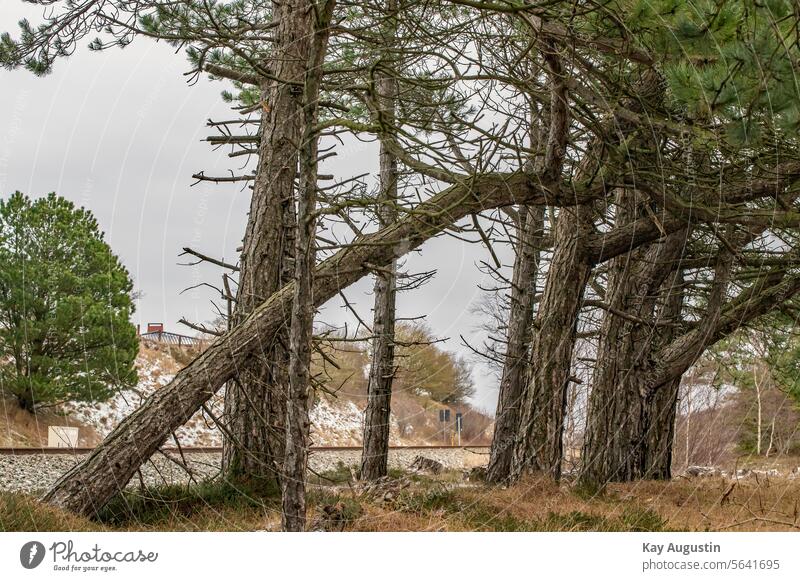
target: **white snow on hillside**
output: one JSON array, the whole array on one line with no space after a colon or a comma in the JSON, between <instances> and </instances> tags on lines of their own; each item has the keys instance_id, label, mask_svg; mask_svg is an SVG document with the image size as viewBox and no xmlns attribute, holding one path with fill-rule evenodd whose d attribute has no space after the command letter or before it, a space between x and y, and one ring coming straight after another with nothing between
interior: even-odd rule
<instances>
[{"instance_id":1,"label":"white snow on hillside","mask_svg":"<svg viewBox=\"0 0 800 581\"><path fill-rule=\"evenodd\" d=\"M318 399L310 413L310 417L312 425L312 440L315 445L352 445L361 441L363 426L363 413L354 402L335 400L331 402L325 399ZM398 445L402 443L398 436L399 430L398 423L393 413L390 417L390 445Z\"/></svg>"},{"instance_id":2,"label":"white snow on hillside","mask_svg":"<svg viewBox=\"0 0 800 581\"><path fill-rule=\"evenodd\" d=\"M85 425L94 427L100 437L104 437L128 415L141 405L143 401L158 389L168 384L177 373L177 365L168 354L143 348L136 362L139 374L139 383L135 389L121 391L106 402L94 403L79 402L66 404L62 407L74 419ZM311 410L312 438L314 445L355 445L360 442L363 428L363 413L354 402L347 400L329 400L320 398ZM220 446L222 442L221 433L210 419L200 412L192 417L189 422L175 432L183 446ZM397 419L392 415L390 429L392 446L400 443ZM210 403L215 416L221 415L222 405L222 391Z\"/></svg>"}]
</instances>

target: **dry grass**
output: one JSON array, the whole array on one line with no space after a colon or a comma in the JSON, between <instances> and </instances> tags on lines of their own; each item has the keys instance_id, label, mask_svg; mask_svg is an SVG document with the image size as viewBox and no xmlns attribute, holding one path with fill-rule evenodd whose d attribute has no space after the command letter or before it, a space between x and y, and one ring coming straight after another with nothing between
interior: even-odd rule
<instances>
[{"instance_id":1,"label":"dry grass","mask_svg":"<svg viewBox=\"0 0 800 581\"><path fill-rule=\"evenodd\" d=\"M142 339L140 343L139 358L152 364L157 363L162 373L175 374L201 354L207 345L195 346L179 346L146 339Z\"/></svg>"},{"instance_id":2,"label":"dry grass","mask_svg":"<svg viewBox=\"0 0 800 581\"><path fill-rule=\"evenodd\" d=\"M0 531L84 531L107 530L103 525L41 503L33 497L18 493L0 493Z\"/></svg>"},{"instance_id":3,"label":"dry grass","mask_svg":"<svg viewBox=\"0 0 800 581\"><path fill-rule=\"evenodd\" d=\"M80 436L78 445L89 447L97 445L101 440L95 429L51 409L40 410L33 414L19 407L16 399L0 391L0 447L39 447L46 446L48 442L48 426L74 426L80 428Z\"/></svg>"},{"instance_id":4,"label":"dry grass","mask_svg":"<svg viewBox=\"0 0 800 581\"><path fill-rule=\"evenodd\" d=\"M610 491L622 504L633 497L663 516L671 526L697 531L731 530L736 531L777 531L800 530L800 479L754 477L733 479L717 478L678 479L668 483L646 482L613 486Z\"/></svg>"},{"instance_id":5,"label":"dry grass","mask_svg":"<svg viewBox=\"0 0 800 581\"><path fill-rule=\"evenodd\" d=\"M354 530L379 531L606 531L666 530L666 522L656 513L636 501L613 507L608 497L585 500L572 490L544 480L528 479L512 487L503 489L471 485L453 487L430 481L421 483L391 506L370 506L365 515L353 523Z\"/></svg>"},{"instance_id":6,"label":"dry grass","mask_svg":"<svg viewBox=\"0 0 800 581\"><path fill-rule=\"evenodd\" d=\"M272 528L281 520L277 492L273 486L234 485L226 483L208 482L193 486L171 486L140 490L130 490L119 496L103 509L97 519L82 518L42 503L28 495L13 493L0 493L0 531L248 531Z\"/></svg>"},{"instance_id":7,"label":"dry grass","mask_svg":"<svg viewBox=\"0 0 800 581\"><path fill-rule=\"evenodd\" d=\"M347 485L313 486L309 501L309 523L327 511L336 511L337 530L362 531L705 531L728 530L749 531L799 530L800 480L752 478L729 481L721 478L678 479L671 482L644 482L612 485L601 495L538 479L528 479L506 490L461 482L453 472L436 478L410 477L410 485L388 502L364 498ZM190 487L168 487L127 494L105 509L99 520L82 519L44 505L29 496L15 494L0 494L0 530L37 530L72 531L95 530L210 531L277 530L280 521L278 496L274 488L214 483Z\"/></svg>"}]
</instances>

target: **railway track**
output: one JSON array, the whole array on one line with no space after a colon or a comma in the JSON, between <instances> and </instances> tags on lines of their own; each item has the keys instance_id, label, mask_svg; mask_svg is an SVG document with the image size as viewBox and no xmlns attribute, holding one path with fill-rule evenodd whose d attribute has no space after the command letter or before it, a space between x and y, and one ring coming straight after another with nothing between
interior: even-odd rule
<instances>
[{"instance_id":1,"label":"railway track","mask_svg":"<svg viewBox=\"0 0 800 581\"><path fill-rule=\"evenodd\" d=\"M18 448L7 448L0 448L0 455L60 455L67 454L78 455L91 453L95 448L52 448L46 447L36 448L32 447ZM478 450L487 449L488 446L425 445L427 446L391 446L389 450L438 450L449 449ZM171 447L164 447L161 451L190 454L210 454L223 452L221 447ZM361 451L361 446L320 446L310 448L313 452Z\"/></svg>"}]
</instances>

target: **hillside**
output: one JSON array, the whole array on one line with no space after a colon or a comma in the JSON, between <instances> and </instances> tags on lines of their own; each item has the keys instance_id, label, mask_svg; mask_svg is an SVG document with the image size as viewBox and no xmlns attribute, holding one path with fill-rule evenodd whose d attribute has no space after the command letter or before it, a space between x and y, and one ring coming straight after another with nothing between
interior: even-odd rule
<instances>
[{"instance_id":1,"label":"hillside","mask_svg":"<svg viewBox=\"0 0 800 581\"><path fill-rule=\"evenodd\" d=\"M84 424L72 417L50 410L43 410L34 415L20 408L15 399L4 394L0 393L0 447L39 447L47 444L48 426L76 426L80 428L79 447L89 447L95 445L101 438L93 427Z\"/></svg>"},{"instance_id":2,"label":"hillside","mask_svg":"<svg viewBox=\"0 0 800 581\"><path fill-rule=\"evenodd\" d=\"M125 417L153 392L167 384L182 367L191 360L193 354L187 350L143 340L137 362L139 381L135 389L121 391L104 403L69 403L58 409L39 413L35 416L20 409L11 398L2 398L3 413L0 419L0 446L39 446L47 443L47 427L51 425L70 425L80 427L80 446L92 446L105 436ZM320 446L352 446L361 444L362 412L366 403L365 395L354 390L340 389L336 395L320 394L311 412L313 444ZM391 445L417 445L451 443L451 439L442 432L439 423L439 410L446 407L424 395L401 391L394 396L390 431ZM211 418L199 412L184 426L175 434L182 446L220 446L222 441L221 434ZM490 418L466 406L450 406L453 419L457 410L464 414L463 444L487 444L491 436L492 423ZM222 414L222 392L212 400L210 409L216 418Z\"/></svg>"}]
</instances>

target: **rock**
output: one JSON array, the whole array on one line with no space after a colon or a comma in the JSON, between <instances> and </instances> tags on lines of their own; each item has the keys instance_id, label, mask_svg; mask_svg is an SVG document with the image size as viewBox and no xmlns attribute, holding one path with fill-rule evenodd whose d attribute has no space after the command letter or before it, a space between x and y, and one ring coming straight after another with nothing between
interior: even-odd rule
<instances>
[{"instance_id":1,"label":"rock","mask_svg":"<svg viewBox=\"0 0 800 581\"><path fill-rule=\"evenodd\" d=\"M736 473L736 478L745 478L749 477L760 478L778 477L782 474L776 469L758 470L760 469L739 469Z\"/></svg>"},{"instance_id":2,"label":"rock","mask_svg":"<svg viewBox=\"0 0 800 581\"><path fill-rule=\"evenodd\" d=\"M485 482L487 474L487 467L483 466L478 466L471 468L473 469L464 472L465 479L470 482Z\"/></svg>"},{"instance_id":3,"label":"rock","mask_svg":"<svg viewBox=\"0 0 800 581\"><path fill-rule=\"evenodd\" d=\"M309 529L310 531L325 532L339 532L343 530L347 521L344 507L342 503L337 503L334 505L324 505L311 523Z\"/></svg>"},{"instance_id":4,"label":"rock","mask_svg":"<svg viewBox=\"0 0 800 581\"><path fill-rule=\"evenodd\" d=\"M408 468L411 472L426 473L437 475L441 473L444 467L442 463L418 454Z\"/></svg>"},{"instance_id":5,"label":"rock","mask_svg":"<svg viewBox=\"0 0 800 581\"><path fill-rule=\"evenodd\" d=\"M360 489L358 493L360 497L387 504L394 502L397 498L402 490L409 487L411 483L407 477L395 478L384 476L375 481L360 483Z\"/></svg>"},{"instance_id":6,"label":"rock","mask_svg":"<svg viewBox=\"0 0 800 581\"><path fill-rule=\"evenodd\" d=\"M752 470L752 474L757 477L776 477L780 475L779 471L776 469L770 469L766 470Z\"/></svg>"},{"instance_id":7,"label":"rock","mask_svg":"<svg viewBox=\"0 0 800 581\"><path fill-rule=\"evenodd\" d=\"M43 493L61 476L84 458L82 454L63 454L53 455L32 454L28 455L0 455L0 490L38 494ZM389 456L389 467L395 469L405 469L411 464L413 470L417 467L435 474L443 470L464 470L476 464L485 462L488 452L478 455L474 449L432 449L418 462L417 449L390 449ZM184 469L162 454L158 454L142 466L141 473L146 485L187 484L190 480ZM339 469L339 465L356 466L360 461L361 450L326 450L313 452L309 459L309 468L318 473ZM187 463L198 481L217 477L222 456L218 453L201 453L184 450ZM139 487L139 479L136 475L128 486ZM168 452L170 456L183 462L183 458L175 452Z\"/></svg>"},{"instance_id":8,"label":"rock","mask_svg":"<svg viewBox=\"0 0 800 581\"><path fill-rule=\"evenodd\" d=\"M685 475L693 477L710 477L719 475L720 473L718 469L714 467L708 466L690 466L685 470Z\"/></svg>"}]
</instances>

